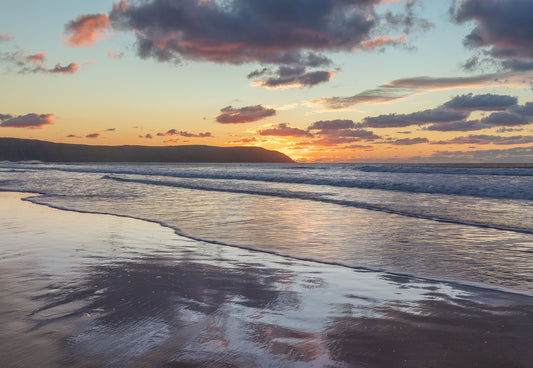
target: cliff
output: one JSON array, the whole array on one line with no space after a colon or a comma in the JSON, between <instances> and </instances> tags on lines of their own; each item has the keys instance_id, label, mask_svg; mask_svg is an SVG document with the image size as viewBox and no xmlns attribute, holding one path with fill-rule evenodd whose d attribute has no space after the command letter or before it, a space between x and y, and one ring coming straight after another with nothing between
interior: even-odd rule
<instances>
[{"instance_id":1,"label":"cliff","mask_svg":"<svg viewBox=\"0 0 533 368\"><path fill-rule=\"evenodd\" d=\"M114 146L69 144L14 138L0 138L0 160L15 161L23 161L36 160L46 162L191 162L250 163L287 163L294 162L291 158L279 152L268 150L258 147L220 147L201 145L164 146L138 146L134 145Z\"/></svg>"}]
</instances>

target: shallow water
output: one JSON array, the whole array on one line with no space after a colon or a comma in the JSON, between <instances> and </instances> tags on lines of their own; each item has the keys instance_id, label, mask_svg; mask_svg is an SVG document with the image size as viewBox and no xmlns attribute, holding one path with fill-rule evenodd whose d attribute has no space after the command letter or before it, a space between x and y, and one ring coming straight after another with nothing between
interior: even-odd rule
<instances>
[{"instance_id":1,"label":"shallow water","mask_svg":"<svg viewBox=\"0 0 533 368\"><path fill-rule=\"evenodd\" d=\"M65 212L20 201L21 194L0 193L0 227L2 234L0 268L0 353L4 366L11 367L360 367L529 367L533 359L533 297L467 286L303 261L192 240L178 236L171 230L152 223L120 217Z\"/></svg>"},{"instance_id":2,"label":"shallow water","mask_svg":"<svg viewBox=\"0 0 533 368\"><path fill-rule=\"evenodd\" d=\"M209 242L235 246L357 268L361 267L505 290L533 295L533 167L508 167L373 165L283 165L135 164L41 164L37 165L2 163L0 167L0 190L30 191L45 194L30 199L34 202L71 210L114 214L146 219L166 224L184 236Z\"/></svg>"}]
</instances>

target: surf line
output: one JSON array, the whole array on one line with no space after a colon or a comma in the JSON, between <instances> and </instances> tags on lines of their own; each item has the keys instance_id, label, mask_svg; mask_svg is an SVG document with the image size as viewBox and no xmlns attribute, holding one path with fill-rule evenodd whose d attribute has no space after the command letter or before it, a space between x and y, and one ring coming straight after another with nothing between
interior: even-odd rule
<instances>
[{"instance_id":1,"label":"surf line","mask_svg":"<svg viewBox=\"0 0 533 368\"><path fill-rule=\"evenodd\" d=\"M533 234L533 229L515 228L498 225L494 225L476 222L449 219L422 215L398 211L366 204L360 202L330 198L325 198L323 193L278 191L278 192L255 191L232 188L219 188L171 182L122 178L105 175L101 178L123 182L129 182L148 185L155 185L205 191L224 192L242 194L259 195L273 197L307 200L350 207L387 213L400 216L445 223L461 225L482 228L488 228L502 231L506 231L529 234Z\"/></svg>"}]
</instances>

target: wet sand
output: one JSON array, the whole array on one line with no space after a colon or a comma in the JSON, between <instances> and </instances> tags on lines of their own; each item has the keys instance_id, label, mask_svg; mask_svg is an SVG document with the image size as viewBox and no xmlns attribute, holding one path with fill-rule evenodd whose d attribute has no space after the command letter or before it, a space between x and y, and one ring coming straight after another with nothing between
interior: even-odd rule
<instances>
[{"instance_id":1,"label":"wet sand","mask_svg":"<svg viewBox=\"0 0 533 368\"><path fill-rule=\"evenodd\" d=\"M22 194L0 193L0 353L3 367L402 367L533 367L533 297L388 274L292 260L276 256L199 242L179 237L171 230L155 224L126 218L61 211L21 201Z\"/></svg>"}]
</instances>

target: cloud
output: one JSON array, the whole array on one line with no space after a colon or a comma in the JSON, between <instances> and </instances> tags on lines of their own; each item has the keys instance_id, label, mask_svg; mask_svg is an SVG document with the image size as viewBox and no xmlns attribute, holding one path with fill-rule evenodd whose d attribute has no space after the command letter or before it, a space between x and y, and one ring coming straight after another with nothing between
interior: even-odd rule
<instances>
[{"instance_id":1,"label":"cloud","mask_svg":"<svg viewBox=\"0 0 533 368\"><path fill-rule=\"evenodd\" d=\"M524 131L524 129L522 128L501 128L496 131L498 133L516 132L520 131Z\"/></svg>"},{"instance_id":2,"label":"cloud","mask_svg":"<svg viewBox=\"0 0 533 368\"><path fill-rule=\"evenodd\" d=\"M414 138L409 138L393 139L385 141L384 143L395 145L412 145L424 143L428 143L430 141L426 138L421 137L418 137Z\"/></svg>"},{"instance_id":3,"label":"cloud","mask_svg":"<svg viewBox=\"0 0 533 368\"><path fill-rule=\"evenodd\" d=\"M522 135L507 137L503 136L487 135L468 135L470 136L456 137L450 140L442 141L432 142L432 144L440 145L451 144L473 144L484 145L488 144L503 145L507 145L526 144L533 143L533 136L522 136Z\"/></svg>"},{"instance_id":4,"label":"cloud","mask_svg":"<svg viewBox=\"0 0 533 368\"><path fill-rule=\"evenodd\" d=\"M101 134L99 133L93 133L86 135L85 138L93 139L97 139L101 137Z\"/></svg>"},{"instance_id":5,"label":"cloud","mask_svg":"<svg viewBox=\"0 0 533 368\"><path fill-rule=\"evenodd\" d=\"M116 128L109 128L105 130L108 132L112 132L116 131Z\"/></svg>"},{"instance_id":6,"label":"cloud","mask_svg":"<svg viewBox=\"0 0 533 368\"><path fill-rule=\"evenodd\" d=\"M23 74L32 73L49 73L53 74L60 73L64 73L71 74L77 72L79 65L76 63L71 63L66 66L61 66L61 64L56 64L54 68L48 68L46 64L46 52L39 52L41 53L27 55L27 51L23 49L12 52L8 52L0 53L0 60L4 61L10 66L15 67L19 73Z\"/></svg>"},{"instance_id":7,"label":"cloud","mask_svg":"<svg viewBox=\"0 0 533 368\"><path fill-rule=\"evenodd\" d=\"M517 104L517 98L512 96L488 94L477 95L469 94L458 96L443 104L443 108L461 111L485 111L504 110Z\"/></svg>"},{"instance_id":8,"label":"cloud","mask_svg":"<svg viewBox=\"0 0 533 368\"><path fill-rule=\"evenodd\" d=\"M0 121L8 120L9 119L13 118L14 117L10 114L0 114Z\"/></svg>"},{"instance_id":9,"label":"cloud","mask_svg":"<svg viewBox=\"0 0 533 368\"><path fill-rule=\"evenodd\" d=\"M59 64L56 64L54 68L49 70L50 73L56 73L71 74L75 73L78 69L79 65L76 63L70 63L70 64L66 66L62 66L58 63Z\"/></svg>"},{"instance_id":10,"label":"cloud","mask_svg":"<svg viewBox=\"0 0 533 368\"><path fill-rule=\"evenodd\" d=\"M272 116L276 114L276 110L271 108L266 108L261 105L257 105L255 106L249 106L241 108L236 109L231 106L228 106L220 110L222 112L217 116L216 121L223 124L237 124L253 122Z\"/></svg>"},{"instance_id":11,"label":"cloud","mask_svg":"<svg viewBox=\"0 0 533 368\"><path fill-rule=\"evenodd\" d=\"M256 137L253 137L249 138L242 138L225 142L228 144L234 145L251 144L256 145L264 142L262 141L264 140L259 139Z\"/></svg>"},{"instance_id":12,"label":"cloud","mask_svg":"<svg viewBox=\"0 0 533 368\"><path fill-rule=\"evenodd\" d=\"M382 138L373 132L363 129L355 129L356 125L352 120L344 119L335 119L337 120L317 121L308 126L308 131L314 131L314 136L320 138L305 143L306 145L323 146L330 146L343 145L356 142L367 141L373 141Z\"/></svg>"},{"instance_id":13,"label":"cloud","mask_svg":"<svg viewBox=\"0 0 533 368\"><path fill-rule=\"evenodd\" d=\"M406 39L407 35L402 35L402 36L395 38L388 36L381 36L371 40L362 41L361 44L361 48L364 49L370 49L379 47L383 47L387 45L392 45L405 44Z\"/></svg>"},{"instance_id":14,"label":"cloud","mask_svg":"<svg viewBox=\"0 0 533 368\"><path fill-rule=\"evenodd\" d=\"M0 41L9 41L13 38L11 36L4 34L0 34Z\"/></svg>"},{"instance_id":15,"label":"cloud","mask_svg":"<svg viewBox=\"0 0 533 368\"><path fill-rule=\"evenodd\" d=\"M66 36L65 41L68 45L75 47L82 46L92 46L96 40L104 38L107 30L111 27L111 24L108 16L105 12L100 14L81 15L74 20L69 22L65 27Z\"/></svg>"},{"instance_id":16,"label":"cloud","mask_svg":"<svg viewBox=\"0 0 533 368\"><path fill-rule=\"evenodd\" d=\"M120 58L124 56L124 52L114 51L110 48L107 49L106 50L106 54L108 58L112 58L115 59Z\"/></svg>"},{"instance_id":17,"label":"cloud","mask_svg":"<svg viewBox=\"0 0 533 368\"><path fill-rule=\"evenodd\" d=\"M1 123L0 127L21 128L37 129L41 128L45 125L49 125L54 123L53 120L54 114L42 114L30 113L28 114L9 118ZM6 115L2 115L5 117Z\"/></svg>"},{"instance_id":18,"label":"cloud","mask_svg":"<svg viewBox=\"0 0 533 368\"><path fill-rule=\"evenodd\" d=\"M157 133L157 136L178 136L190 138L207 138L212 137L212 133L210 132L205 132L196 134L185 131L178 131L175 129L171 129L164 133Z\"/></svg>"},{"instance_id":19,"label":"cloud","mask_svg":"<svg viewBox=\"0 0 533 368\"><path fill-rule=\"evenodd\" d=\"M510 127L526 125L533 123L533 114L531 116L514 112L512 108L507 111L501 111L495 112L479 120L462 121L453 123L439 124L432 125L423 129L437 131L471 131L484 129L503 126L504 127ZM522 111L529 112L526 106L516 106L516 111Z\"/></svg>"},{"instance_id":20,"label":"cloud","mask_svg":"<svg viewBox=\"0 0 533 368\"><path fill-rule=\"evenodd\" d=\"M435 124L422 128L425 130L445 132L456 131L473 131L485 129L490 127L483 124L478 120L465 120L463 121L455 122L443 124Z\"/></svg>"},{"instance_id":21,"label":"cloud","mask_svg":"<svg viewBox=\"0 0 533 368\"><path fill-rule=\"evenodd\" d=\"M437 151L433 153L431 157L446 160L454 159L463 161L484 162L521 162L530 163L533 159L533 146L528 147L518 147L507 149L478 150L476 151Z\"/></svg>"},{"instance_id":22,"label":"cloud","mask_svg":"<svg viewBox=\"0 0 533 368\"><path fill-rule=\"evenodd\" d=\"M311 101L312 104L320 104L331 110L346 109L359 104L377 104L390 102L405 98L413 94L430 91L463 88L470 88L497 85L502 83L496 74L488 74L470 77L453 77L437 78L425 76L399 79L383 84L377 88L364 91L352 96L346 97L333 97L317 99Z\"/></svg>"},{"instance_id":23,"label":"cloud","mask_svg":"<svg viewBox=\"0 0 533 368\"><path fill-rule=\"evenodd\" d=\"M136 32L138 53L143 58L155 58L160 61L171 61L178 62L182 59L207 60L213 62L239 64L253 62L269 64L317 66L330 64L330 60L321 54L327 52L350 51L364 47L364 42L377 42L383 35L373 36L384 31L384 26L395 29L403 26L405 22L389 23L387 18L377 13L375 8L382 0L322 0L318 1L296 0L249 0L213 1L183 0L179 1L157 0L148 0L134 3L121 2L113 7L109 17L115 29ZM401 42L391 37L390 41L381 41L382 45Z\"/></svg>"},{"instance_id":24,"label":"cloud","mask_svg":"<svg viewBox=\"0 0 533 368\"><path fill-rule=\"evenodd\" d=\"M267 68L250 73L247 77L256 77L268 74L271 76L261 78L261 79L253 82L252 85L271 89L280 88L310 87L327 82L337 73L332 71L306 71L306 67L296 67L280 66L276 72L272 72Z\"/></svg>"},{"instance_id":25,"label":"cloud","mask_svg":"<svg viewBox=\"0 0 533 368\"><path fill-rule=\"evenodd\" d=\"M151 139L154 137L149 133L148 133L143 136L139 136L139 138Z\"/></svg>"},{"instance_id":26,"label":"cloud","mask_svg":"<svg viewBox=\"0 0 533 368\"><path fill-rule=\"evenodd\" d=\"M475 22L475 28L464 38L464 44L469 47L486 49L489 55L494 58L502 60L505 67L515 70L528 70L533 69L533 23L531 14L533 14L533 2L526 0L464 0L455 2L451 9L451 14L456 22L461 23L471 21Z\"/></svg>"},{"instance_id":27,"label":"cloud","mask_svg":"<svg viewBox=\"0 0 533 368\"><path fill-rule=\"evenodd\" d=\"M258 130L259 135L264 136L288 137L313 137L313 134L305 130L300 129L295 127L291 127L286 123L280 123L275 127L262 130Z\"/></svg>"},{"instance_id":28,"label":"cloud","mask_svg":"<svg viewBox=\"0 0 533 368\"><path fill-rule=\"evenodd\" d=\"M508 110L510 111L517 114L525 116L533 116L533 102L528 102L523 105L519 105L515 106Z\"/></svg>"},{"instance_id":29,"label":"cloud","mask_svg":"<svg viewBox=\"0 0 533 368\"><path fill-rule=\"evenodd\" d=\"M414 125L423 125L431 123L447 123L460 121L464 119L468 116L468 113L457 111L450 111L438 109L430 109L408 114L397 114L395 113L373 117L365 117L358 126L364 127L381 128L404 127Z\"/></svg>"},{"instance_id":30,"label":"cloud","mask_svg":"<svg viewBox=\"0 0 533 368\"><path fill-rule=\"evenodd\" d=\"M72 134L70 134L65 137L70 138L74 138L81 139L82 137L78 135Z\"/></svg>"},{"instance_id":31,"label":"cloud","mask_svg":"<svg viewBox=\"0 0 533 368\"><path fill-rule=\"evenodd\" d=\"M309 130L334 130L347 129L351 129L356 127L355 123L351 120L341 119L334 120L322 121L317 121L308 127Z\"/></svg>"}]
</instances>

